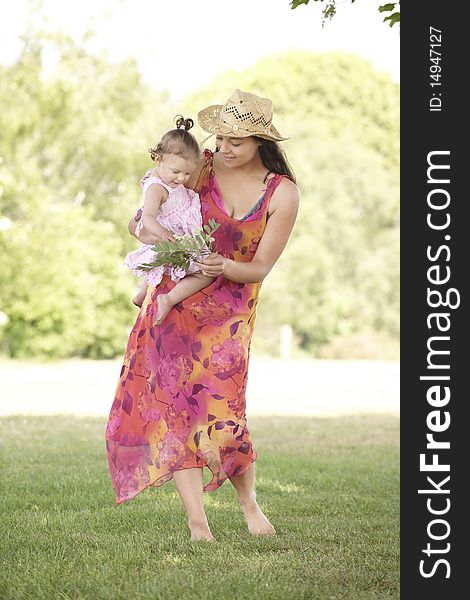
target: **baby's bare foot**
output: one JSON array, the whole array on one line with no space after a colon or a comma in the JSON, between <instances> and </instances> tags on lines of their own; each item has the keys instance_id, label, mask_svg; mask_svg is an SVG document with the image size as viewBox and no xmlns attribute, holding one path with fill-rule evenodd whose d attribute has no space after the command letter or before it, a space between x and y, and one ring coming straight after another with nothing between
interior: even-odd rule
<instances>
[{"instance_id":1,"label":"baby's bare foot","mask_svg":"<svg viewBox=\"0 0 470 600\"><path fill-rule=\"evenodd\" d=\"M255 500L242 504L243 511L248 525L249 532L253 535L276 535L276 530L261 510L256 501Z\"/></svg>"},{"instance_id":2,"label":"baby's bare foot","mask_svg":"<svg viewBox=\"0 0 470 600\"><path fill-rule=\"evenodd\" d=\"M168 294L160 294L157 298L157 313L154 320L154 326L160 325L166 317L173 306L173 304L169 298L168 299Z\"/></svg>"},{"instance_id":3,"label":"baby's bare foot","mask_svg":"<svg viewBox=\"0 0 470 600\"><path fill-rule=\"evenodd\" d=\"M133 304L137 306L137 307L141 307L145 296L142 296L140 293L135 296L134 296L132 300Z\"/></svg>"}]
</instances>

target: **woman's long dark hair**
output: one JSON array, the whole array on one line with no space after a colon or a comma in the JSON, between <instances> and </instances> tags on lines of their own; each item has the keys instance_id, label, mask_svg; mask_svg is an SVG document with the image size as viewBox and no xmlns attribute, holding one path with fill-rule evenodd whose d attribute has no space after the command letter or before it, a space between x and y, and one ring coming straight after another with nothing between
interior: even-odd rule
<instances>
[{"instance_id":1,"label":"woman's long dark hair","mask_svg":"<svg viewBox=\"0 0 470 600\"><path fill-rule=\"evenodd\" d=\"M284 152L278 144L277 142L260 138L255 136L256 141L260 143L259 150L259 154L262 162L266 169L271 173L286 175L292 182L296 183L295 175L290 165Z\"/></svg>"}]
</instances>

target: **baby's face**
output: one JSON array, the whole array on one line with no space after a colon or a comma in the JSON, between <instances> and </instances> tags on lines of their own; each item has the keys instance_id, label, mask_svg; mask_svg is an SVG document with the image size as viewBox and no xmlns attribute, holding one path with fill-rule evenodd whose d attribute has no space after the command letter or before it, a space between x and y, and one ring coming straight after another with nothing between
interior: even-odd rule
<instances>
[{"instance_id":1,"label":"baby's face","mask_svg":"<svg viewBox=\"0 0 470 600\"><path fill-rule=\"evenodd\" d=\"M157 162L157 170L159 175L163 182L173 188L188 181L196 166L195 162L186 158L172 154L164 154Z\"/></svg>"}]
</instances>

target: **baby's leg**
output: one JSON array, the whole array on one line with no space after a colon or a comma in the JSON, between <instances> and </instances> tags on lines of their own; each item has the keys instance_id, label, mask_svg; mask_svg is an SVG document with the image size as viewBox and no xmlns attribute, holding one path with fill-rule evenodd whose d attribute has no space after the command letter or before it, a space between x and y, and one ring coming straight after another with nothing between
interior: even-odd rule
<instances>
[{"instance_id":1,"label":"baby's leg","mask_svg":"<svg viewBox=\"0 0 470 600\"><path fill-rule=\"evenodd\" d=\"M166 317L171 308L178 303L195 293L208 286L214 279L214 277L210 277L198 272L184 277L168 294L160 294L157 298L157 304L158 310L154 321L154 325L160 325Z\"/></svg>"},{"instance_id":2,"label":"baby's leg","mask_svg":"<svg viewBox=\"0 0 470 600\"><path fill-rule=\"evenodd\" d=\"M135 305L139 307L141 307L146 295L148 286L147 282L144 280L138 292L134 297L132 300Z\"/></svg>"}]
</instances>

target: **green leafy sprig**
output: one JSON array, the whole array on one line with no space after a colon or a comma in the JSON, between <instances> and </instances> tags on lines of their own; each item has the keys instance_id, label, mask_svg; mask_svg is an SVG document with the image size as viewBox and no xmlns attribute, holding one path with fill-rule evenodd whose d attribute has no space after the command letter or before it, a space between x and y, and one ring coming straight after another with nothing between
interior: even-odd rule
<instances>
[{"instance_id":1,"label":"green leafy sprig","mask_svg":"<svg viewBox=\"0 0 470 600\"><path fill-rule=\"evenodd\" d=\"M177 240L176 242L166 241L157 242L151 249L157 254L154 261L140 265L138 268L146 271L161 266L170 266L183 269L188 271L190 265L190 261L203 258L213 252L212 245L214 241L213 234L218 228L221 225L211 218L205 226L194 231L193 234L186 234L181 236L173 235Z\"/></svg>"}]
</instances>

